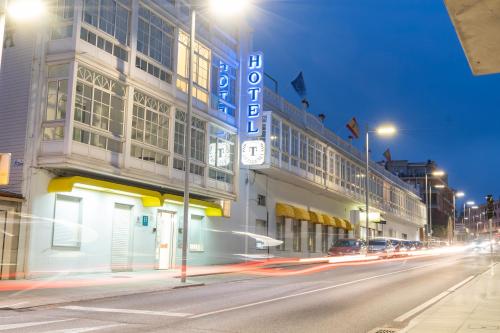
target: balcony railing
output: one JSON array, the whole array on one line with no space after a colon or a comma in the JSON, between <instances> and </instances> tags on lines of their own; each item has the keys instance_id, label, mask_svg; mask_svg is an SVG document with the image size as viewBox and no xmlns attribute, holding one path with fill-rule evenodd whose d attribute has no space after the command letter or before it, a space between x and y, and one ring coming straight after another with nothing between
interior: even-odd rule
<instances>
[{"instance_id":1,"label":"balcony railing","mask_svg":"<svg viewBox=\"0 0 500 333\"><path fill-rule=\"evenodd\" d=\"M316 116L298 108L281 97L268 88L264 88L264 105L272 111L280 113L287 119L300 127L305 129L325 142L337 149L341 151L349 157L358 161L360 165L364 165L365 158L365 154L346 141L342 139L324 125ZM374 172L380 176L387 179L401 188L418 195L416 188L414 186L403 181L398 177L388 171L374 161L370 161L371 172Z\"/></svg>"}]
</instances>

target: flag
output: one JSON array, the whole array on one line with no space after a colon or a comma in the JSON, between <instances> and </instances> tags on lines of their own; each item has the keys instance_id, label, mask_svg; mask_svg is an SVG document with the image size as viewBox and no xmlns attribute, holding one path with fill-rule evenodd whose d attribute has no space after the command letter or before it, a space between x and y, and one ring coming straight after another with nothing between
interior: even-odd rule
<instances>
[{"instance_id":1,"label":"flag","mask_svg":"<svg viewBox=\"0 0 500 333\"><path fill-rule=\"evenodd\" d=\"M359 138L360 130L358 123L355 117L353 117L349 123L346 126L353 135L355 138Z\"/></svg>"},{"instance_id":2,"label":"flag","mask_svg":"<svg viewBox=\"0 0 500 333\"><path fill-rule=\"evenodd\" d=\"M386 159L387 161L391 161L392 159L391 153L389 148L387 148L383 154L383 155Z\"/></svg>"},{"instance_id":3,"label":"flag","mask_svg":"<svg viewBox=\"0 0 500 333\"><path fill-rule=\"evenodd\" d=\"M303 74L301 71L298 75L291 83L294 89L301 98L305 100L305 98L307 94L307 92L304 79Z\"/></svg>"}]
</instances>

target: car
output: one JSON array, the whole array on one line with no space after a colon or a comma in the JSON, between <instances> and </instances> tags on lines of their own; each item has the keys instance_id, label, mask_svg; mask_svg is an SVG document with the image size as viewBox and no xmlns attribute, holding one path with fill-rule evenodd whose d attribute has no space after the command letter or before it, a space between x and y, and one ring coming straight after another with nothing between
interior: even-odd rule
<instances>
[{"instance_id":1,"label":"car","mask_svg":"<svg viewBox=\"0 0 500 333\"><path fill-rule=\"evenodd\" d=\"M360 255L366 254L366 244L364 240L358 239L339 239L334 242L328 251L328 255L332 256L351 255Z\"/></svg>"},{"instance_id":2,"label":"car","mask_svg":"<svg viewBox=\"0 0 500 333\"><path fill-rule=\"evenodd\" d=\"M395 252L395 248L392 241L390 239L382 238L373 238L375 239L370 239L368 242L368 249L367 249L369 254L378 254L384 257L388 258L393 256Z\"/></svg>"}]
</instances>

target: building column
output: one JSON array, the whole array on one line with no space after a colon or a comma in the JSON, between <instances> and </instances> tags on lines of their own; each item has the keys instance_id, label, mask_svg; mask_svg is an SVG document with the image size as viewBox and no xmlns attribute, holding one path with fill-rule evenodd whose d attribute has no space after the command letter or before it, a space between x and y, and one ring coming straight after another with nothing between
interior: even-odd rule
<instances>
[{"instance_id":1,"label":"building column","mask_svg":"<svg viewBox=\"0 0 500 333\"><path fill-rule=\"evenodd\" d=\"M320 254L324 254L322 250L322 224L317 224L315 225L316 237L316 247L315 252Z\"/></svg>"},{"instance_id":2,"label":"building column","mask_svg":"<svg viewBox=\"0 0 500 333\"><path fill-rule=\"evenodd\" d=\"M307 221L300 221L301 227L301 236L300 234L301 240L301 253L303 257L308 257L309 252L308 247L308 228L309 222Z\"/></svg>"},{"instance_id":3,"label":"building column","mask_svg":"<svg viewBox=\"0 0 500 333\"><path fill-rule=\"evenodd\" d=\"M292 219L290 218L285 218L285 252L291 253L293 250L293 246L292 248L293 242L292 223Z\"/></svg>"},{"instance_id":4,"label":"building column","mask_svg":"<svg viewBox=\"0 0 500 333\"><path fill-rule=\"evenodd\" d=\"M335 232L335 228L331 226L328 226L328 245L330 246L334 241L334 237L333 233Z\"/></svg>"}]
</instances>

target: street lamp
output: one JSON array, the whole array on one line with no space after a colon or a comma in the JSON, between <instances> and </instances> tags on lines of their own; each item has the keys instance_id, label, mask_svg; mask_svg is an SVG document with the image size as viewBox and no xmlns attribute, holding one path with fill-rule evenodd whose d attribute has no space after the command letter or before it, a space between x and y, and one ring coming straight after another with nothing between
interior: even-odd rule
<instances>
[{"instance_id":1,"label":"street lamp","mask_svg":"<svg viewBox=\"0 0 500 333\"><path fill-rule=\"evenodd\" d=\"M428 181L428 177L429 175L437 177L441 177L445 175L445 172L442 170L436 170L429 173L426 170L425 175L425 183L426 205L426 213L427 225L429 229L429 236L432 237L432 213L431 204L430 199L431 201L430 193L428 193L433 191L430 187L429 189Z\"/></svg>"},{"instance_id":2,"label":"street lamp","mask_svg":"<svg viewBox=\"0 0 500 333\"><path fill-rule=\"evenodd\" d=\"M455 239L456 221L456 198L461 198L465 196L465 194L463 191L453 192L453 239Z\"/></svg>"},{"instance_id":3,"label":"street lamp","mask_svg":"<svg viewBox=\"0 0 500 333\"><path fill-rule=\"evenodd\" d=\"M384 125L378 127L374 130L370 130L367 126L366 130L365 151L366 156L365 163L366 161L365 168L366 168L365 173L366 174L365 181L365 208L366 214L365 213L366 242L368 247L369 235L369 133L375 133L381 136L392 136L396 134L397 130L393 125Z\"/></svg>"},{"instance_id":4,"label":"street lamp","mask_svg":"<svg viewBox=\"0 0 500 333\"><path fill-rule=\"evenodd\" d=\"M1 68L4 37L5 30L6 16L8 15L9 18L16 21L29 21L34 19L42 15L45 10L45 6L42 0L4 0L4 8L0 7L0 68Z\"/></svg>"},{"instance_id":5,"label":"street lamp","mask_svg":"<svg viewBox=\"0 0 500 333\"><path fill-rule=\"evenodd\" d=\"M191 132L192 112L194 61L194 53L196 34L196 9L192 4L190 12L190 20L191 24L189 49L190 48L188 63L189 65L188 96L186 118L186 128L184 158L184 165L185 169L183 203L184 207L183 226L182 258L181 261L181 283L186 282L187 274L187 246L188 238L189 216L189 189L191 146ZM208 4L215 14L235 15L242 11L246 6L247 0L210 0Z\"/></svg>"}]
</instances>

